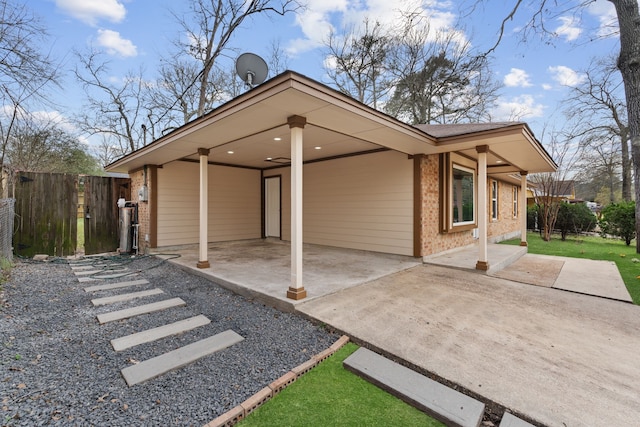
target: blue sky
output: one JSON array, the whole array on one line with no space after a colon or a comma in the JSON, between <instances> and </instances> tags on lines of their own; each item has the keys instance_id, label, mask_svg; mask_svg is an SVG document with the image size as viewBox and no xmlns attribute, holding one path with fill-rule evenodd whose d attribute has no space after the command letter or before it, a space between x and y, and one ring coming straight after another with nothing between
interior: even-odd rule
<instances>
[{"instance_id":1,"label":"blue sky","mask_svg":"<svg viewBox=\"0 0 640 427\"><path fill-rule=\"evenodd\" d=\"M602 38L602 34L611 32L612 19L615 26L615 13L612 5L607 0L598 0L579 15L561 14L546 22L546 26L558 34L554 39L543 41L535 35L523 44L519 31L530 16L524 7L507 26L504 39L494 54L493 70L496 79L503 83L498 105L492 115L495 121L514 119L527 121L540 139L544 125L556 126L563 121L560 108L572 85L578 84L582 78L581 71L587 68L592 58L617 53L618 43L616 37ZM111 76L116 82L129 71L144 66L146 79L153 79L161 55L172 49L171 41L180 36L180 29L170 11L180 12L185 2L165 0L31 0L26 4L41 17L51 36L52 52L63 59L62 73L65 77L62 91L56 95L60 110L47 113L67 117L82 108L82 90L73 78L74 59L72 49L82 50L92 45L105 51L110 58ZM273 42L278 41L287 54L288 68L320 81L326 82L322 65L324 60L321 45L330 30L361 23L365 17L391 25L396 20L398 9L419 8L430 19L431 29L445 29L462 24L464 30L462 34L477 49L486 49L495 42L501 20L507 15L515 1L487 0L484 6L467 13L474 0L451 1L424 0L306 0L307 6L302 12L281 17L260 18L247 20L230 43L236 54L249 51L267 57ZM564 0L570 4L575 0Z\"/></svg>"}]
</instances>

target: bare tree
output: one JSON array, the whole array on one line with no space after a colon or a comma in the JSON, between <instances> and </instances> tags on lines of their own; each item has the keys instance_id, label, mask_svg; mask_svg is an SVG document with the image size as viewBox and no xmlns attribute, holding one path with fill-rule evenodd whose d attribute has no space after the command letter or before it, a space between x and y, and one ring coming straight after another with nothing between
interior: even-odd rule
<instances>
[{"instance_id":1,"label":"bare tree","mask_svg":"<svg viewBox=\"0 0 640 427\"><path fill-rule=\"evenodd\" d=\"M372 23L366 18L362 28L354 28L347 30L341 36L332 31L325 43L325 55L327 59L325 63L325 71L332 83L336 86L338 90L353 97L361 102L376 108L391 87L390 78L387 67L391 45L391 38L379 22Z\"/></svg>"},{"instance_id":2,"label":"bare tree","mask_svg":"<svg viewBox=\"0 0 640 427\"><path fill-rule=\"evenodd\" d=\"M471 54L471 46L469 41L461 38L459 34L453 31L443 31L431 35L430 27L418 17L410 14L406 17L404 30L394 38L390 71L394 74L395 86L386 108L389 113L413 124L475 122L489 118L488 112L495 101L500 85L491 77L488 60Z\"/></svg>"},{"instance_id":3,"label":"bare tree","mask_svg":"<svg viewBox=\"0 0 640 427\"><path fill-rule=\"evenodd\" d=\"M89 135L106 135L119 145L121 152L125 153L134 151L140 147L144 138L144 132L141 125L144 118L143 97L146 84L142 76L142 69L137 73L130 72L117 84L111 82L108 77L109 67L108 61L102 59L101 52L93 50L85 54L77 52L79 63L75 70L76 79L82 84L87 96L87 103L83 111L76 118L76 123L81 130Z\"/></svg>"},{"instance_id":4,"label":"bare tree","mask_svg":"<svg viewBox=\"0 0 640 427\"><path fill-rule=\"evenodd\" d=\"M554 172L532 174L529 179L533 184L534 197L540 213L540 217L542 221L541 230L543 240L547 241L551 240L551 234L555 227L559 209L564 200L562 196L568 194L568 188L570 184L572 175L575 170L576 165L580 160L583 152L582 147L573 140L567 138L558 132L550 132L546 149L558 165L558 169ZM543 131L542 140L547 133Z\"/></svg>"},{"instance_id":5,"label":"bare tree","mask_svg":"<svg viewBox=\"0 0 640 427\"><path fill-rule=\"evenodd\" d=\"M585 73L586 78L584 83L571 89L573 95L569 98L566 111L568 117L576 122L576 127L573 132L574 136L582 140L582 144L592 148L599 155L595 158L601 160L606 164L611 164L612 154L617 160L615 170L621 170L622 182L622 198L626 201L631 201L631 160L629 146L629 129L627 123L627 113L625 101L617 95L622 95L622 84L619 73L612 58L605 58L593 62L590 67ZM610 144L616 139L618 144ZM617 148L612 153L611 148Z\"/></svg>"},{"instance_id":6,"label":"bare tree","mask_svg":"<svg viewBox=\"0 0 640 427\"><path fill-rule=\"evenodd\" d=\"M617 62L617 66L621 73L625 91L629 132L629 139L631 143L631 154L634 174L635 194L636 200L640 200L640 24L640 13L638 0L608 0L614 5L618 22L620 45L620 51ZM505 33L506 26L521 8L528 10L531 17L521 33L525 36L531 31L554 35L547 27L545 23L549 20L559 16L564 13L575 13L593 2L589 0L583 0L576 2L559 2L548 0L517 0L510 12L505 16L501 22L496 43L485 54L490 54L498 47ZM636 203L636 218L640 218L640 203ZM640 236L640 221L636 221L636 234ZM636 252L640 253L640 239L636 239ZM480 2L489 0L476 0Z\"/></svg>"},{"instance_id":7,"label":"bare tree","mask_svg":"<svg viewBox=\"0 0 640 427\"><path fill-rule=\"evenodd\" d=\"M30 104L47 101L45 87L56 84L58 77L56 64L49 54L41 50L42 46L46 46L47 33L45 28L37 17L24 5L15 3L9 0L0 0L0 101L4 107L5 113L0 119L0 166L5 167L5 155L17 123L27 111ZM3 193L3 177L0 173L0 194Z\"/></svg>"},{"instance_id":8,"label":"bare tree","mask_svg":"<svg viewBox=\"0 0 640 427\"><path fill-rule=\"evenodd\" d=\"M576 165L577 172L575 179L591 189L592 193L590 199L602 204L606 204L618 201L622 196L620 174L621 166L622 162L619 143L616 138L610 136L606 138L597 137L595 140L581 140L581 144L584 148L582 156L580 160Z\"/></svg>"},{"instance_id":9,"label":"bare tree","mask_svg":"<svg viewBox=\"0 0 640 427\"><path fill-rule=\"evenodd\" d=\"M212 87L215 83L215 74L216 62L227 48L232 36L241 26L246 19L252 16L260 14L271 14L284 15L289 12L295 11L299 6L296 0L247 0L189 0L189 14L185 16L174 15L186 34L186 41L182 40L177 43L180 52L186 52L198 65L199 72L193 82L197 89L197 102L196 116L201 116L207 112L210 105Z\"/></svg>"}]
</instances>

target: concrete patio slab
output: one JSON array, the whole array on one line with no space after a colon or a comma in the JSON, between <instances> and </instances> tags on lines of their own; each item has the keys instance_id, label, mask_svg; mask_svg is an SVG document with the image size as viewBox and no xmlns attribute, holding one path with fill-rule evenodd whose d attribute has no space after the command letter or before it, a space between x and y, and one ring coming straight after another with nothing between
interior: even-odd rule
<instances>
[{"instance_id":1,"label":"concrete patio slab","mask_svg":"<svg viewBox=\"0 0 640 427\"><path fill-rule=\"evenodd\" d=\"M404 360L419 371L433 373L522 415L524 419L554 427L608 425L635 425L640 418L640 366L636 357L640 344L640 307L627 303L509 281L477 273L425 265L390 275L375 281L297 305L296 310L370 345L381 352Z\"/></svg>"},{"instance_id":2,"label":"concrete patio slab","mask_svg":"<svg viewBox=\"0 0 640 427\"><path fill-rule=\"evenodd\" d=\"M526 283L538 286L551 287L555 284L557 278L564 265L564 260L552 258L541 258L535 255L530 254L526 254L510 265L499 271L491 274L493 276L523 283Z\"/></svg>"},{"instance_id":3,"label":"concrete patio slab","mask_svg":"<svg viewBox=\"0 0 640 427\"><path fill-rule=\"evenodd\" d=\"M209 259L211 268L197 269L198 255L197 246L188 246L158 249L165 254L172 253L181 255L168 261L187 269L193 273L201 275L237 293L250 298L258 298L284 311L292 311L294 306L302 301L295 301L286 297L286 292L291 283L290 256L290 246L288 242L271 239L261 239L233 242L222 242L209 245ZM303 283L308 295L306 301L326 295L422 264L420 258L306 244L303 248ZM171 255L157 255L162 258L171 258Z\"/></svg>"}]
</instances>

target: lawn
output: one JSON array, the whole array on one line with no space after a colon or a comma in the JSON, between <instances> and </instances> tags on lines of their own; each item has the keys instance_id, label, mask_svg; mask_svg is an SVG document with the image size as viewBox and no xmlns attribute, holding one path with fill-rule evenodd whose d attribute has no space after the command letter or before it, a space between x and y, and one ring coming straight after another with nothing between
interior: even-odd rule
<instances>
[{"instance_id":1,"label":"lawn","mask_svg":"<svg viewBox=\"0 0 640 427\"><path fill-rule=\"evenodd\" d=\"M82 218L78 218L77 221L77 243L76 252L80 252L84 250L84 237L85 239L84 230L84 217Z\"/></svg>"},{"instance_id":2,"label":"lawn","mask_svg":"<svg viewBox=\"0 0 640 427\"><path fill-rule=\"evenodd\" d=\"M549 242L545 242L538 233L528 233L527 238L529 253L602 260L614 261L635 304L640 305L640 254L635 253L635 242L628 246L620 239L606 239L596 236L568 236L566 241L562 241L559 235L553 235ZM516 245L520 243L520 239L513 239L502 243Z\"/></svg>"},{"instance_id":3,"label":"lawn","mask_svg":"<svg viewBox=\"0 0 640 427\"><path fill-rule=\"evenodd\" d=\"M342 362L359 347L349 342L347 345L306 374L258 409L238 425L242 427L257 426L342 426L398 425L407 426L444 426L441 423L343 368Z\"/></svg>"}]
</instances>

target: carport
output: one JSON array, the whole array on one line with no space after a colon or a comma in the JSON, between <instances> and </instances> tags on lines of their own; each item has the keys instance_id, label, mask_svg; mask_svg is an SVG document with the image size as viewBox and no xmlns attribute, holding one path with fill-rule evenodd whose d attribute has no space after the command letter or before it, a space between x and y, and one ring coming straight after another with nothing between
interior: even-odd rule
<instances>
[{"instance_id":1,"label":"carport","mask_svg":"<svg viewBox=\"0 0 640 427\"><path fill-rule=\"evenodd\" d=\"M525 124L491 124L441 135L440 140L433 135L435 129L413 127L366 106L347 96L289 70L219 107L210 113L179 128L108 166L108 171L129 173L149 193L142 210L141 234L149 248L157 248L163 224L158 225L158 217L164 214L157 201L162 199L156 180L177 162L198 165L198 176L190 181L192 188L198 187L197 233L198 253L197 267L203 269L211 267L208 244L211 240L210 228L213 222L210 210L212 206L210 184L225 186L234 180L227 177L219 182L209 176L211 166L257 171L261 179L272 176L271 172L279 168L287 168L290 186L288 224L282 218L279 225L288 225L280 237L290 241L290 277L287 297L296 300L306 298L306 290L302 279L303 243L308 241L308 237L303 238L303 171L320 162L367 156L367 160L383 156L381 172L389 160L409 162L402 166L404 191L410 197L398 208L389 209L403 212L406 217L399 230L385 230L368 242L345 242L342 247L422 257L422 209L437 209L433 207L417 206L416 194L422 191L422 178L415 175L413 166L421 156L455 152L478 163L478 183L486 182L488 174L521 181L520 202L522 225L521 241L526 245L526 205L524 201L527 172L553 170L555 165ZM487 245L487 188L480 184L477 190L478 268L488 268ZM257 236L248 235L242 239L268 237L269 221L265 220L265 205L250 210L259 210L260 231ZM264 200L266 191L263 185L259 193ZM388 194L398 193L395 186ZM338 237L326 245L332 246ZM178 170L173 177L180 179ZM357 217L350 222L357 224Z\"/></svg>"}]
</instances>

